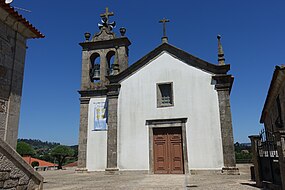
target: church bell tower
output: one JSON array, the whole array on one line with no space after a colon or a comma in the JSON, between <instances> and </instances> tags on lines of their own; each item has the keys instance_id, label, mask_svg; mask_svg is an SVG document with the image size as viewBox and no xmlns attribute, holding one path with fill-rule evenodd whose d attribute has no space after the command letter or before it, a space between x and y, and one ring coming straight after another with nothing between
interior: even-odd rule
<instances>
[{"instance_id":1,"label":"church bell tower","mask_svg":"<svg viewBox=\"0 0 285 190\"><path fill-rule=\"evenodd\" d=\"M101 88L108 84L107 76L114 75L118 74L124 70L128 67L128 47L131 43L127 37L125 37L126 29L122 27L120 30L120 36L117 38L113 30L116 25L116 22L109 22L109 17L114 15L114 13L109 11L107 7L105 13L100 15L102 23L99 23L98 26L100 31L92 36L91 38L91 34L87 32L85 34L85 42L79 44L83 47L82 58L82 77L81 90L91 90Z\"/></svg>"},{"instance_id":2,"label":"church bell tower","mask_svg":"<svg viewBox=\"0 0 285 190\"><path fill-rule=\"evenodd\" d=\"M110 22L109 18L115 14L109 11L107 7L106 10L103 14L100 14L101 21L98 25L100 31L92 36L89 32L85 32L85 41L79 44L82 48L82 63L81 86L79 93L81 95L80 100L80 121L78 157L78 170L86 170L87 137L88 135L88 119L89 103L91 98L103 97L107 97L109 81L107 76L116 75L128 68L128 47L131 43L125 35L126 31L123 27L119 29L121 35L117 37L113 30L116 26L116 22Z\"/></svg>"}]
</instances>

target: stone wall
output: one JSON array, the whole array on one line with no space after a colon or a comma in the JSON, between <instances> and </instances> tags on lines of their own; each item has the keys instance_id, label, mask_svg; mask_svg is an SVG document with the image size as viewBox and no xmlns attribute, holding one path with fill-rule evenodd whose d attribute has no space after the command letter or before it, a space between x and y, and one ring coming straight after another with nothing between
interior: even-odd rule
<instances>
[{"instance_id":1,"label":"stone wall","mask_svg":"<svg viewBox=\"0 0 285 190\"><path fill-rule=\"evenodd\" d=\"M261 117L260 122L264 124L266 132L272 133L276 132L280 130L284 130L285 124L284 126L285 118L285 67L283 66L276 66L271 82L264 106ZM267 140L271 140L273 139L269 139Z\"/></svg>"},{"instance_id":2,"label":"stone wall","mask_svg":"<svg viewBox=\"0 0 285 190\"><path fill-rule=\"evenodd\" d=\"M14 149L1 139L0 140L0 189L14 190L31 189L31 190L38 189L42 189L43 179L41 175L34 171L34 170L29 164L25 162L22 158Z\"/></svg>"},{"instance_id":3,"label":"stone wall","mask_svg":"<svg viewBox=\"0 0 285 190\"><path fill-rule=\"evenodd\" d=\"M18 128L20 108L22 91L22 87L24 71L24 67L26 51L26 38L19 33L14 30L3 22L0 21L0 138L6 141L10 145L15 149L17 141L18 133Z\"/></svg>"},{"instance_id":4,"label":"stone wall","mask_svg":"<svg viewBox=\"0 0 285 190\"><path fill-rule=\"evenodd\" d=\"M268 110L266 116L265 118L264 116L264 125L266 129L267 132L275 132L280 130L284 130L284 125L285 117L284 113L285 105L285 82L282 82L282 84L280 84L280 87L274 96L272 96L272 100L268 106Z\"/></svg>"}]
</instances>

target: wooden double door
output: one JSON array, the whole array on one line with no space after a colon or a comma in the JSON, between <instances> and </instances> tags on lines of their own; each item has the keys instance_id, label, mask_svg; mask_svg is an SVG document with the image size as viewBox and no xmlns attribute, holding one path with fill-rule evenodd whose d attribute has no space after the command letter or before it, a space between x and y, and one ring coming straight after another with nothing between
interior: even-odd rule
<instances>
[{"instance_id":1,"label":"wooden double door","mask_svg":"<svg viewBox=\"0 0 285 190\"><path fill-rule=\"evenodd\" d=\"M153 141L154 169L154 173L157 174L183 174L184 172L183 152L182 139L182 132L181 127L169 127L165 128L153 128Z\"/></svg>"}]
</instances>

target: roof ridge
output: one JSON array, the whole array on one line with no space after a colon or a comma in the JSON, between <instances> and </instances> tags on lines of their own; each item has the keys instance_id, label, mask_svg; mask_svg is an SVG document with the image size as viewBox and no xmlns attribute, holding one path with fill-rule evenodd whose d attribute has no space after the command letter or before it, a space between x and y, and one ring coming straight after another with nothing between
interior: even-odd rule
<instances>
[{"instance_id":1,"label":"roof ridge","mask_svg":"<svg viewBox=\"0 0 285 190\"><path fill-rule=\"evenodd\" d=\"M143 65L147 64L151 60L162 52L165 51L172 55L173 56L191 66L210 72L214 74L228 74L226 73L230 70L230 66L229 64L225 65L218 65L210 63L190 54L190 53L187 52L167 43L162 43L164 44L161 44L151 51L137 61L131 65L126 69L117 75L108 76L109 80L112 82L118 82L140 69Z\"/></svg>"}]
</instances>

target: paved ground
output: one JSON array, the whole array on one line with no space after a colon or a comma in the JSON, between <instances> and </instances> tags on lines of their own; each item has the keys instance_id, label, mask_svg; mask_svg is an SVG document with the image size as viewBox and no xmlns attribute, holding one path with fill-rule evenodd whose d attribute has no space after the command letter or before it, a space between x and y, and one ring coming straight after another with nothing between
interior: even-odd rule
<instances>
[{"instance_id":1,"label":"paved ground","mask_svg":"<svg viewBox=\"0 0 285 190\"><path fill-rule=\"evenodd\" d=\"M40 174L44 176L44 189L51 190L72 190L79 189L83 190L87 189L109 190L113 189L126 190L149 190L153 189L158 190L180 190L184 189L197 190L257 190L259 189L253 186L254 182L250 181L249 165L238 165L241 175L230 176L230 175L211 174L183 175L155 175L132 173L117 175L105 175L104 172L79 173L75 173L73 169L54 171L48 171L40 172Z\"/></svg>"}]
</instances>

